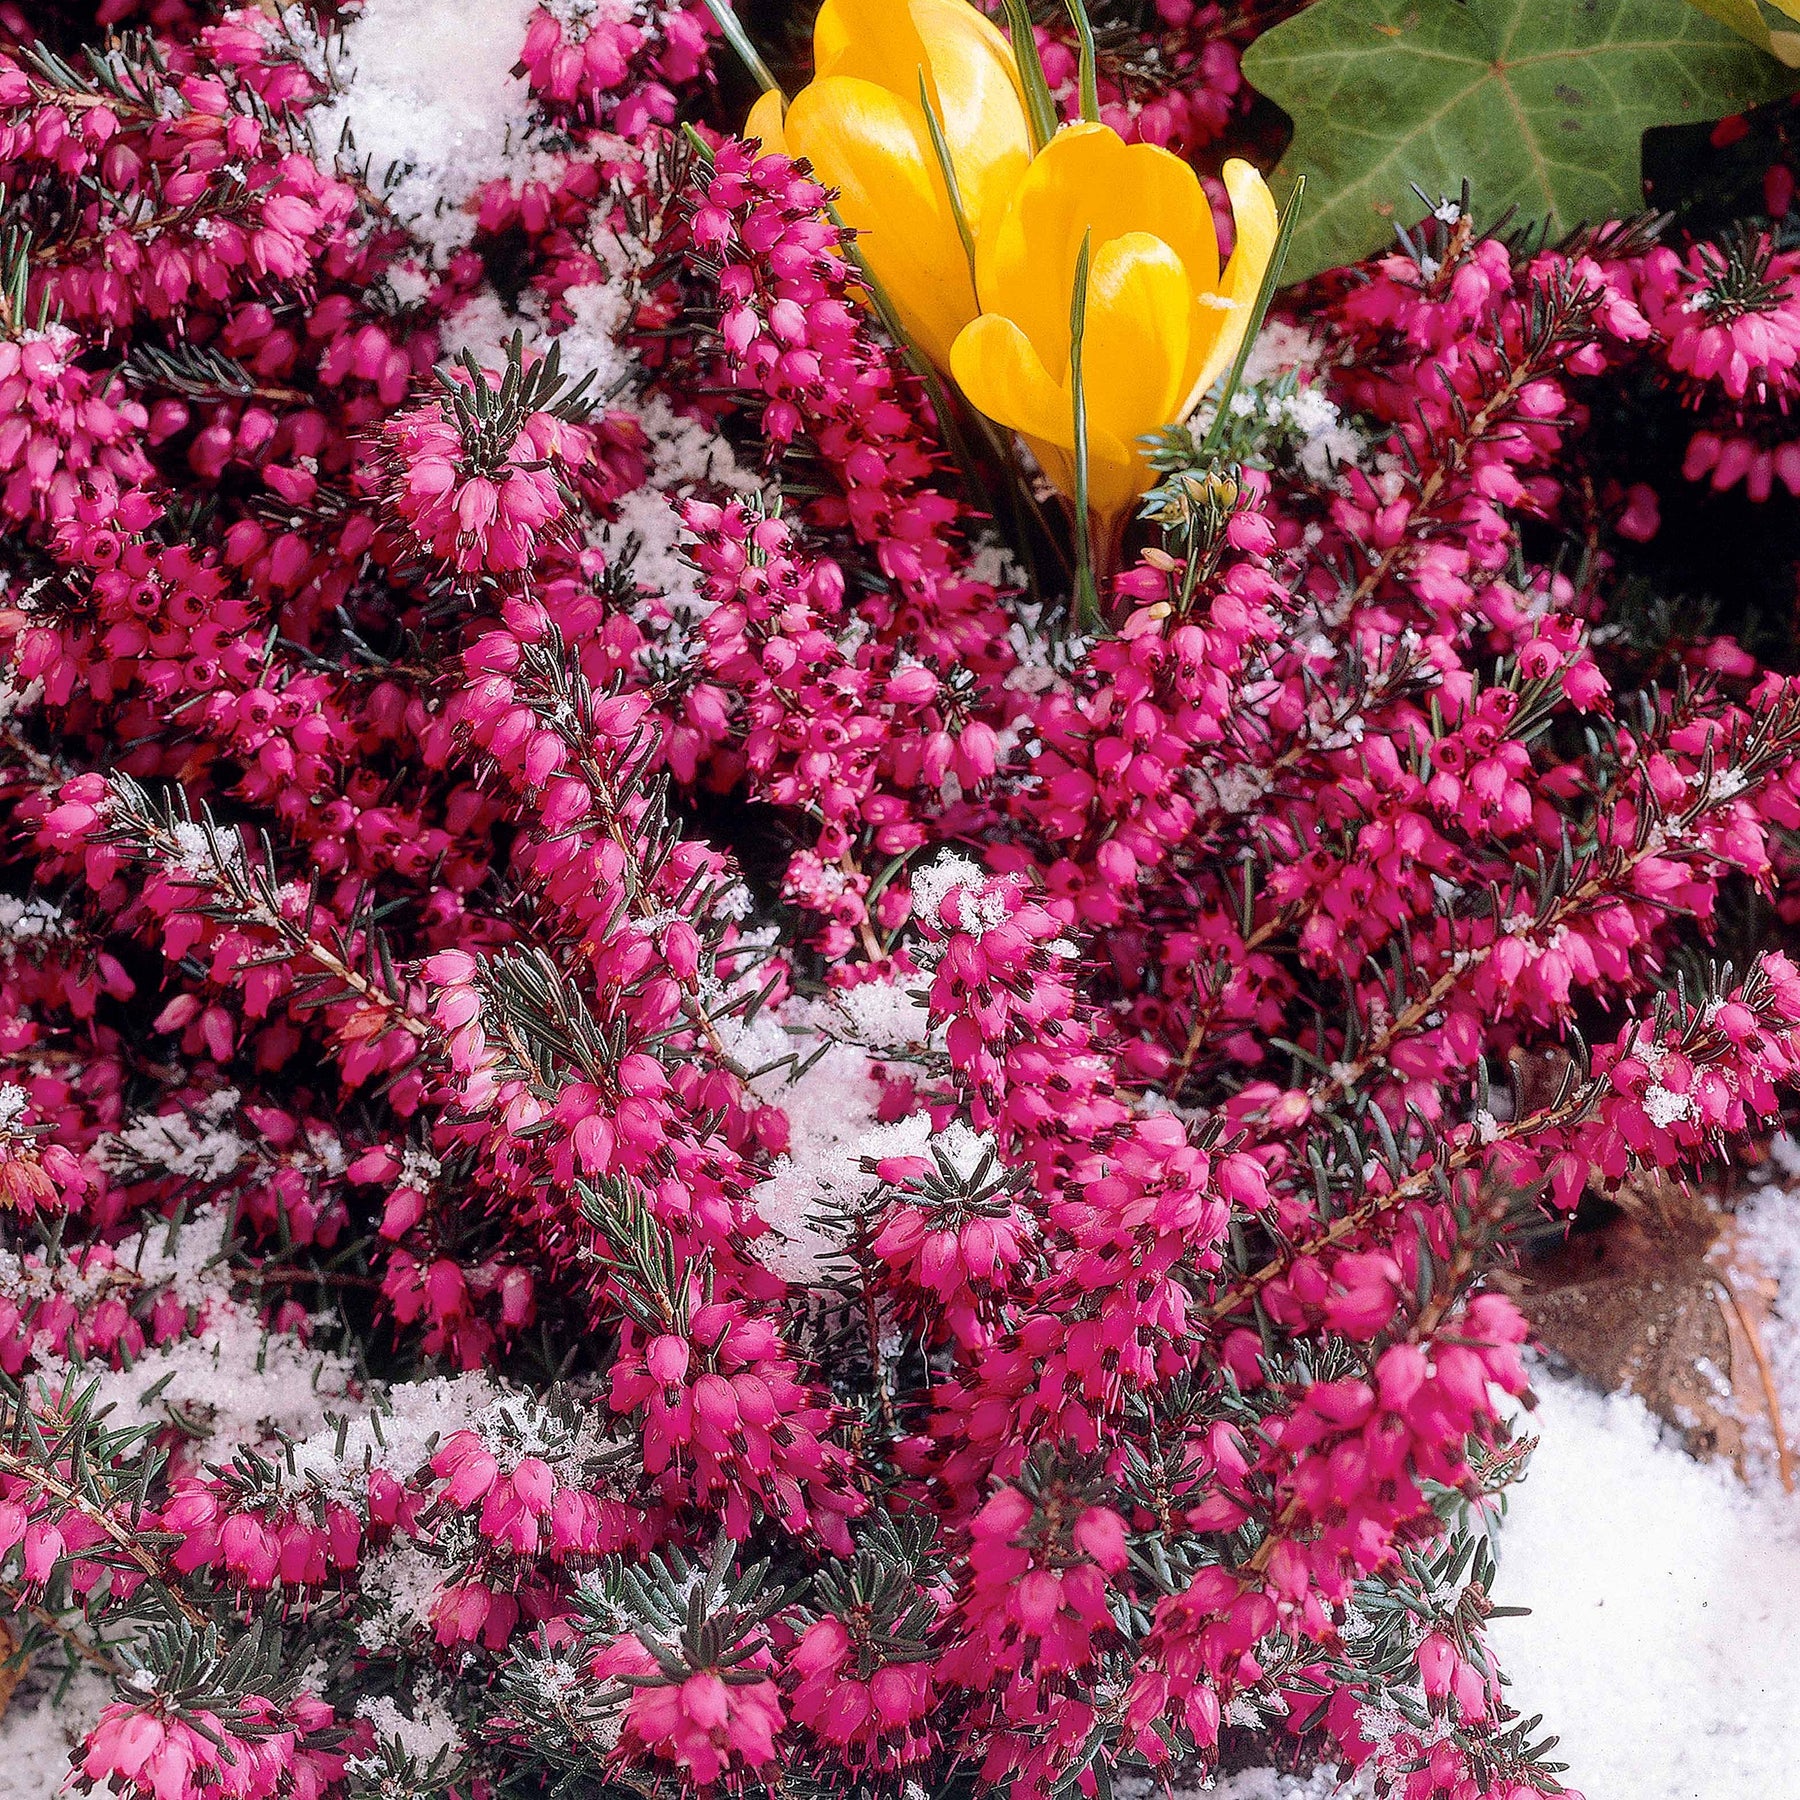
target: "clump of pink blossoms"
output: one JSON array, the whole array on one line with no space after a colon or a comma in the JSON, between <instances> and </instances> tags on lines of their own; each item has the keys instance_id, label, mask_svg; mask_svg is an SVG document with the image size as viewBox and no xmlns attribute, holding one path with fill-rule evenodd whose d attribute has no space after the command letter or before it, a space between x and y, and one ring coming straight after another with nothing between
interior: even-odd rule
<instances>
[{"instance_id":1,"label":"clump of pink blossoms","mask_svg":"<svg viewBox=\"0 0 1800 1800\"><path fill-rule=\"evenodd\" d=\"M85 1719L69 1780L151 1800L330 1800L611 1786L699 1798L773 1787L945 1800L972 1781L1018 1800L1204 1780L1228 1757L1358 1767L1385 1800L1548 1800L1563 1771L1521 1732L1483 1626L1503 1586L1452 1503L1487 1508L1526 1461L1501 1399L1527 1391L1526 1321L1496 1284L1526 1218L1566 1218L1629 1181L1731 1158L1780 1124L1800 1058L1792 835L1800 825L1800 692L1717 623L1642 631L1629 579L1681 484L1617 462L1605 419L1629 392L1690 441L1686 477L1780 503L1800 342L1793 257L1760 231L1693 242L1614 227L1520 250L1446 203L1395 251L1283 297L1266 339L1290 364L1244 389L1217 458L1171 439L1095 631L1072 629L1061 522L986 448L969 486L930 385L873 323L813 172L721 133L706 7L563 2L533 9L491 99L516 108L496 162L434 166L428 214L309 130L359 105L354 50L383 15L170 4L84 16L145 24L94 64L27 53L25 19L0 9L0 189L26 246L0 286L0 795L9 823L0 925L0 1590L32 1669L18 1717L65 1664ZM1167 0L1107 44L1099 98L1117 129L1201 159L1249 105L1225 14ZM1711 959L1756 893L1773 897L1748 963ZM1059 91L1076 68L1043 32Z\"/></svg>"}]
</instances>

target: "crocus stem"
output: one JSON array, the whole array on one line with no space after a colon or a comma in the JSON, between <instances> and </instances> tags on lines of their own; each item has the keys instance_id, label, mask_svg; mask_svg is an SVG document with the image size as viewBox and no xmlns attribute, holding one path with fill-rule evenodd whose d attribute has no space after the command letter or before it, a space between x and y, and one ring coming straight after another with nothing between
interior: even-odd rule
<instances>
[{"instance_id":1,"label":"crocus stem","mask_svg":"<svg viewBox=\"0 0 1800 1800\"><path fill-rule=\"evenodd\" d=\"M1080 114L1083 121L1092 123L1101 120L1097 87L1097 55L1093 29L1083 0L1065 0L1079 40L1079 92Z\"/></svg>"},{"instance_id":2,"label":"crocus stem","mask_svg":"<svg viewBox=\"0 0 1800 1800\"><path fill-rule=\"evenodd\" d=\"M1077 261L1071 307L1070 373L1073 410L1074 474L1075 618L1080 631L1097 631L1103 623L1094 575L1089 500L1089 458L1086 403L1083 376L1083 354L1092 236L1091 227L1085 235Z\"/></svg>"},{"instance_id":3,"label":"crocus stem","mask_svg":"<svg viewBox=\"0 0 1800 1800\"><path fill-rule=\"evenodd\" d=\"M1201 448L1204 457L1215 455L1223 438L1231 401L1239 386L1250 354L1276 290L1298 220L1306 185L1306 176L1300 175L1296 180L1286 208L1282 215L1276 240L1248 318L1242 338L1220 394L1214 415Z\"/></svg>"},{"instance_id":4,"label":"crocus stem","mask_svg":"<svg viewBox=\"0 0 1800 1800\"><path fill-rule=\"evenodd\" d=\"M755 48L737 18L728 0L704 0L730 47L748 72L764 91L780 91L780 85Z\"/></svg>"},{"instance_id":5,"label":"crocus stem","mask_svg":"<svg viewBox=\"0 0 1800 1800\"><path fill-rule=\"evenodd\" d=\"M1005 0L1009 32L1024 95L1034 152L1043 148L1055 134L1059 123L1037 47L1027 0Z\"/></svg>"}]
</instances>

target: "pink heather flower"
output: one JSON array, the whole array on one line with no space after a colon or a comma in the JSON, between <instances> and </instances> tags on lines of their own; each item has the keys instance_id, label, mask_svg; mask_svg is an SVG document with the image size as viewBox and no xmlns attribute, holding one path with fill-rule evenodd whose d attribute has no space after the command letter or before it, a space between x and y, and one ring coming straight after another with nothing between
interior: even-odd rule
<instances>
[{"instance_id":1,"label":"pink heather flower","mask_svg":"<svg viewBox=\"0 0 1800 1800\"><path fill-rule=\"evenodd\" d=\"M1173 1776L1171 1743L1207 1754L1277 1638L1327 1737L1393 1800L1531 1800L1530 1781L1492 1774L1500 1678L1473 1626L1423 1620L1412 1666L1430 1723L1396 1728L1382 1678L1344 1669L1343 1606L1439 1533L1439 1490L1471 1491L1527 1334L1466 1233L1488 1184L1535 1188L1566 1213L1593 1187L1719 1157L1774 1126L1800 1063L1800 972L1771 954L1719 992L1668 999L1666 972L1743 884L1794 926L1795 690L1727 637L1671 637L1656 662L1695 675L1666 716L1613 702L1642 682L1639 650L1596 628L1596 580L1662 556L1669 502L1589 413L1643 393L1697 408L1683 473L1719 493L1799 492L1795 256L1758 239L1643 252L1613 235L1529 256L1436 209L1411 246L1280 301L1306 395L1355 420L1354 453L1256 455L1199 567L1175 530L1108 582L1091 642L1046 627L958 482L929 396L871 319L811 171L712 134L670 193L671 120L699 112L717 30L700 2L540 7L521 30L531 164L468 197L464 246L435 261L289 132L323 84L254 12L203 24L185 0L102 0L157 36L156 106L65 94L0 53L0 171L7 193L67 224L0 339L0 506L18 550L0 596L13 842L59 910L0 957L0 1206L55 1223L0 1300L0 1369L33 1395L50 1358L117 1367L230 1320L285 1353L312 1341L315 1254L399 1364L521 1373L520 1335L604 1346L606 1385L571 1438L448 1425L422 1468L410 1434L333 1454L322 1379L298 1488L248 1490L184 1442L146 1496L141 1546L174 1587L220 1617L276 1614L302 1661L390 1576L384 1559L446 1556L376 1652L403 1691L418 1660L555 1655L574 1718L617 1716L617 1778L697 1789L907 1777L934 1759L1036 1800L1098 1742ZM375 1733L307 1698L186 1714L135 1688L89 1734L78 1778L145 1800L324 1800ZM602 1559L701 1554L723 1534L731 1580L766 1549L812 1584L763 1620L744 1660L673 1665L572 1605ZM502 415L486 375L464 420L434 380L448 317L502 287L540 342L622 309L612 344L640 412ZM1180 154L1215 143L1249 103L1229 19L1200 0L1160 0L1100 78L1107 122ZM0 1477L0 1551L37 1594L66 1578L97 1624L147 1576L95 1561L104 1527L16 1472ZM1584 1109L1483 1107L1474 1071L1567 1042L1577 1020L1595 1047ZM230 1255L202 1277L145 1277L134 1248L194 1216L231 1219ZM226 820L220 854L255 880L247 905L182 812L144 842L123 776ZM855 1234L813 1245L782 1211L792 1191L827 1193ZM1135 1552L1151 1534L1183 1552L1186 1581L1148 1584ZM1138 1458L1183 1472L1155 1519L1135 1502ZM506 1754L536 1755L554 1709L512 1727L483 1703ZM753 492L757 448L789 459L780 517ZM1039 37L1059 91L1078 71L1066 31ZM142 1019L152 1018L160 1098L143 1111ZM1594 854L1559 887L1568 819ZM1585 576L1542 547L1591 537ZM202 355L218 381L156 376Z\"/></svg>"},{"instance_id":2,"label":"pink heather flower","mask_svg":"<svg viewBox=\"0 0 1800 1800\"><path fill-rule=\"evenodd\" d=\"M1774 252L1766 239L1744 237L1725 246L1699 245L1684 258L1662 246L1651 251L1641 262L1641 304L1645 317L1666 340L1669 366L1697 382L1717 382L1727 396L1741 403L1752 390L1784 399L1793 387L1792 371L1800 360L1800 290L1795 281L1800 255Z\"/></svg>"},{"instance_id":3,"label":"pink heather flower","mask_svg":"<svg viewBox=\"0 0 1800 1800\"><path fill-rule=\"evenodd\" d=\"M699 1786L710 1785L731 1770L756 1769L773 1760L786 1717L777 1687L752 1661L727 1671L697 1670L678 1680L663 1679L630 1688L617 1754L646 1753L678 1766ZM600 1678L655 1676L656 1662L635 1638L620 1638L593 1659L593 1673Z\"/></svg>"},{"instance_id":4,"label":"pink heather flower","mask_svg":"<svg viewBox=\"0 0 1800 1800\"><path fill-rule=\"evenodd\" d=\"M79 1768L88 1781L113 1781L115 1790L156 1800L193 1800L210 1791L235 1800L271 1800L288 1782L295 1794L314 1795L332 1771L329 1763L296 1754L296 1732L269 1702L253 1695L239 1702L239 1709L261 1728L255 1735L237 1736L223 1727L215 1715L203 1711L195 1715L196 1725L125 1701L109 1705L88 1737ZM292 1711L311 1728L330 1721L330 1711L314 1701L296 1701Z\"/></svg>"},{"instance_id":5,"label":"pink heather flower","mask_svg":"<svg viewBox=\"0 0 1800 1800\"><path fill-rule=\"evenodd\" d=\"M928 1722L938 1699L930 1665L921 1661L880 1664L867 1673L844 1622L828 1616L811 1624L787 1659L787 1667L800 1678L789 1699L791 1718L848 1758L852 1766L903 1767L924 1757L935 1740Z\"/></svg>"},{"instance_id":6,"label":"pink heather flower","mask_svg":"<svg viewBox=\"0 0 1800 1800\"><path fill-rule=\"evenodd\" d=\"M568 517L568 501L558 471L573 471L588 461L593 447L588 432L541 411L528 416L492 466L470 464L454 419L441 403L424 406L390 421L385 429L394 457L392 504L423 549L458 570L517 574L530 566L540 541L555 532Z\"/></svg>"}]
</instances>

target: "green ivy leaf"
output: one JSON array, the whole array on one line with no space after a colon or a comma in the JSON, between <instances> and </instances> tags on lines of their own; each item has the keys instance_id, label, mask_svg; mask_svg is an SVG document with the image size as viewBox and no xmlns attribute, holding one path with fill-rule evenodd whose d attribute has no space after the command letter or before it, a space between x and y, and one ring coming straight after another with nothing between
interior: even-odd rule
<instances>
[{"instance_id":1,"label":"green ivy leaf","mask_svg":"<svg viewBox=\"0 0 1800 1800\"><path fill-rule=\"evenodd\" d=\"M1454 195L1469 177L1484 223L1514 206L1521 222L1548 219L1561 230L1643 208L1639 146L1648 127L1718 118L1791 92L1797 77L1685 0L1319 0L1252 43L1243 63L1249 81L1293 117L1296 132L1278 174L1307 175L1310 187L1286 272L1295 280L1356 260L1392 242L1395 218L1412 223L1421 213L1409 183L1433 195Z\"/></svg>"}]
</instances>

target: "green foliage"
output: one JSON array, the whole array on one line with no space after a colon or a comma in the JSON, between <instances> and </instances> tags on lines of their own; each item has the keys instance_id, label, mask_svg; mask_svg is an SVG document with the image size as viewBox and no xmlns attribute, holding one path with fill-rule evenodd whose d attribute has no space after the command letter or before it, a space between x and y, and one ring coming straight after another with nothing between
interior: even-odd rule
<instances>
[{"instance_id":1,"label":"green foliage","mask_svg":"<svg viewBox=\"0 0 1800 1800\"><path fill-rule=\"evenodd\" d=\"M1789 93L1797 77L1684 0L1586 0L1582 5L1510 0L1322 0L1257 39L1243 59L1246 77L1294 118L1295 134L1278 173L1310 180L1309 202L1293 243L1288 275L1299 279L1368 255L1392 239L1398 198L1414 183L1428 194L1454 194L1471 171L1479 173L1484 226L1506 213L1563 230L1642 209L1640 146L1646 128L1720 117Z\"/></svg>"},{"instance_id":2,"label":"green foliage","mask_svg":"<svg viewBox=\"0 0 1800 1800\"><path fill-rule=\"evenodd\" d=\"M542 411L567 422L580 423L589 416L598 398L587 395L595 374L591 370L570 388L560 372L560 342L553 343L548 354L526 368L523 332L516 330L506 346L507 367L498 387L491 386L478 359L466 348L458 360L463 380L446 367L437 371L438 380L457 421L467 455L478 470L491 475L499 470L529 415Z\"/></svg>"}]
</instances>

